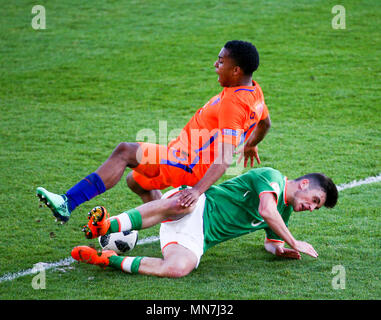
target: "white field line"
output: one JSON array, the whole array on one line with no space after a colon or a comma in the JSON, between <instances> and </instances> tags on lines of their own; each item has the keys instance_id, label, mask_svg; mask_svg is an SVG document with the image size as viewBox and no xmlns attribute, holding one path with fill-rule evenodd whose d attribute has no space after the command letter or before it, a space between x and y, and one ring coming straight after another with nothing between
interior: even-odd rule
<instances>
[{"instance_id":1,"label":"white field line","mask_svg":"<svg viewBox=\"0 0 381 320\"><path fill-rule=\"evenodd\" d=\"M35 264L33 268L25 270L20 271L15 273L7 273L0 277L0 282L9 281L13 280L17 278L37 273L43 269L46 270L54 268L55 269L59 267L63 267L71 265L75 260L71 257L70 257L51 263L46 263L42 262Z\"/></svg>"},{"instance_id":2,"label":"white field line","mask_svg":"<svg viewBox=\"0 0 381 320\"><path fill-rule=\"evenodd\" d=\"M11 281L18 278L29 275L34 274L43 270L47 270L52 269L56 270L63 267L68 267L73 263L77 261L72 258L73 257L69 257L58 261L50 263L40 262L34 265L34 267L29 269L24 270L14 273L7 273L0 277L0 283L6 281ZM152 236L150 237L144 238L138 241L136 245L142 245L152 243L159 241L159 236Z\"/></svg>"},{"instance_id":3,"label":"white field line","mask_svg":"<svg viewBox=\"0 0 381 320\"><path fill-rule=\"evenodd\" d=\"M70 265L76 261L71 257L70 257L51 263L47 263L41 262L34 265L34 267L29 269L20 271L15 273L7 273L0 277L0 283L6 281L11 281L18 278L29 275L34 274L41 271L43 267L44 270L52 269L56 270L62 267L66 267ZM355 180L351 182L343 184L337 186L338 191L342 191L346 189L350 189L356 187L366 184L376 183L381 181L381 173L376 176L370 177L365 179L357 181ZM144 238L138 241L137 245L142 245L152 243L159 241L159 236L152 236L150 237Z\"/></svg>"},{"instance_id":4,"label":"white field line","mask_svg":"<svg viewBox=\"0 0 381 320\"><path fill-rule=\"evenodd\" d=\"M344 184L340 185L337 186L338 191L342 191L343 190L352 188L366 184L369 184L379 182L381 181L381 173L376 176L370 177L369 177L365 179L357 181L355 180L349 183Z\"/></svg>"}]
</instances>

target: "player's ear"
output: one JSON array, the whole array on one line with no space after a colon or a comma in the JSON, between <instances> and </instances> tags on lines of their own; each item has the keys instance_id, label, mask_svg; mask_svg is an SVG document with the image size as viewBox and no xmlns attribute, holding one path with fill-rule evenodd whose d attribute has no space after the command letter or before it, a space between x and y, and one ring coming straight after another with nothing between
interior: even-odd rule
<instances>
[{"instance_id":1,"label":"player's ear","mask_svg":"<svg viewBox=\"0 0 381 320\"><path fill-rule=\"evenodd\" d=\"M299 185L298 186L300 190L304 190L308 189L309 185L309 180L307 179L303 179L299 181Z\"/></svg>"},{"instance_id":2,"label":"player's ear","mask_svg":"<svg viewBox=\"0 0 381 320\"><path fill-rule=\"evenodd\" d=\"M242 71L242 69L237 65L236 65L232 68L232 72L234 76L240 76L240 75Z\"/></svg>"}]
</instances>

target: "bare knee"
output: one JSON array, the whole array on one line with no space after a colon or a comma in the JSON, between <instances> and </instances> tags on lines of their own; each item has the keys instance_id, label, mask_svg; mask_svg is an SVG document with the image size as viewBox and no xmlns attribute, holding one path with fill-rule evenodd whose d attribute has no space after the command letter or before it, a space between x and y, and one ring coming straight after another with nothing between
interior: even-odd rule
<instances>
[{"instance_id":1,"label":"bare knee","mask_svg":"<svg viewBox=\"0 0 381 320\"><path fill-rule=\"evenodd\" d=\"M181 206L179 199L179 196L175 195L177 196L171 197L173 198L166 199L167 203L167 211L169 215L177 215L182 216L189 213L193 211L195 207L195 205L193 205L189 207L185 207Z\"/></svg>"},{"instance_id":2,"label":"bare knee","mask_svg":"<svg viewBox=\"0 0 381 320\"><path fill-rule=\"evenodd\" d=\"M162 272L162 276L167 277L174 278L178 278L183 277L187 275L193 271L197 266L197 256L192 252L188 249L180 245L176 244L172 244L165 247L163 252L164 258L163 262L161 266Z\"/></svg>"},{"instance_id":3,"label":"bare knee","mask_svg":"<svg viewBox=\"0 0 381 320\"><path fill-rule=\"evenodd\" d=\"M114 150L112 154L113 157L118 157L124 160L129 167L136 167L138 164L137 157L137 153L139 146L139 144L135 143L122 142L118 144L118 145Z\"/></svg>"},{"instance_id":4,"label":"bare knee","mask_svg":"<svg viewBox=\"0 0 381 320\"><path fill-rule=\"evenodd\" d=\"M180 260L179 261L173 262L169 264L164 264L163 276L171 278L180 278L185 276L189 274L193 269L187 263Z\"/></svg>"}]
</instances>

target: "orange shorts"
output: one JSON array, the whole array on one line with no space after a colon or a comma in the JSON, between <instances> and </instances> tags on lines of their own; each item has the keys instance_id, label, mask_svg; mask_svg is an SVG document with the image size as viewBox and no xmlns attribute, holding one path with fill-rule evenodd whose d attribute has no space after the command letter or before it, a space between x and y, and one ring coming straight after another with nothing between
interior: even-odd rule
<instances>
[{"instance_id":1,"label":"orange shorts","mask_svg":"<svg viewBox=\"0 0 381 320\"><path fill-rule=\"evenodd\" d=\"M132 177L144 190L152 190L157 189L161 190L171 186L176 188L182 185L194 186L204 175L210 165L208 164L198 164L190 165L186 155L183 154L177 149L167 146L149 143L139 142L140 146L137 156L139 163L139 165L133 169Z\"/></svg>"}]
</instances>

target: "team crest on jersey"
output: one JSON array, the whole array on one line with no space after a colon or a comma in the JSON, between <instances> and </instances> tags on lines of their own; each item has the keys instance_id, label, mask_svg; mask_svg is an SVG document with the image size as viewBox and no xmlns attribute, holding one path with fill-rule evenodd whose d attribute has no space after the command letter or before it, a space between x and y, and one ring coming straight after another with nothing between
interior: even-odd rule
<instances>
[{"instance_id":1,"label":"team crest on jersey","mask_svg":"<svg viewBox=\"0 0 381 320\"><path fill-rule=\"evenodd\" d=\"M261 103L259 103L256 107L256 111L260 117L262 114L264 106L262 101Z\"/></svg>"}]
</instances>

